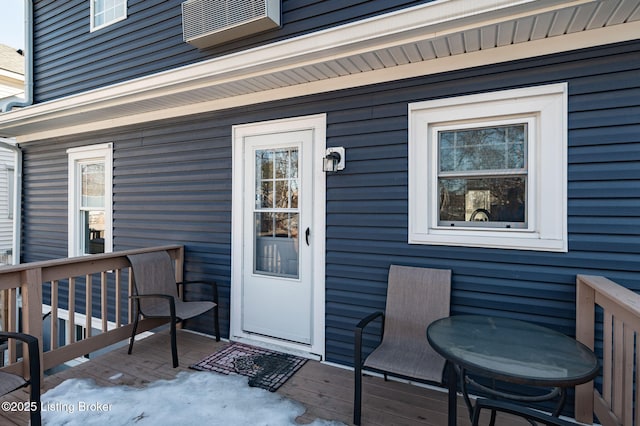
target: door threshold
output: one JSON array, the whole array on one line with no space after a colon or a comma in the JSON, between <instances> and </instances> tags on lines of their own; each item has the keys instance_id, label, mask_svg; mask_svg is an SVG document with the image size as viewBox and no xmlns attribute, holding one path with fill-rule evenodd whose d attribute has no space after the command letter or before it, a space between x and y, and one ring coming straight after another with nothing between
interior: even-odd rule
<instances>
[{"instance_id":1,"label":"door threshold","mask_svg":"<svg viewBox=\"0 0 640 426\"><path fill-rule=\"evenodd\" d=\"M322 361L322 356L310 352L311 348L306 349L302 347L304 345L289 344L285 341L279 342L281 341L276 342L272 340L268 341L265 339L246 337L233 336L230 340L231 341L258 347L265 349L276 351L309 359L318 361Z\"/></svg>"}]
</instances>

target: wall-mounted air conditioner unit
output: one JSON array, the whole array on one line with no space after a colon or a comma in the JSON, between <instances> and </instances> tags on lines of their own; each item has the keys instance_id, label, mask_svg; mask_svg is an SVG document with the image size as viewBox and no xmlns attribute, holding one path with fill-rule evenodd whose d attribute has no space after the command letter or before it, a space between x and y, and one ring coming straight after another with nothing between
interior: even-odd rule
<instances>
[{"instance_id":1,"label":"wall-mounted air conditioner unit","mask_svg":"<svg viewBox=\"0 0 640 426\"><path fill-rule=\"evenodd\" d=\"M281 14L280 7L280 0L189 0L182 3L183 37L185 41L198 48L204 48L220 44L225 42L279 27Z\"/></svg>"}]
</instances>

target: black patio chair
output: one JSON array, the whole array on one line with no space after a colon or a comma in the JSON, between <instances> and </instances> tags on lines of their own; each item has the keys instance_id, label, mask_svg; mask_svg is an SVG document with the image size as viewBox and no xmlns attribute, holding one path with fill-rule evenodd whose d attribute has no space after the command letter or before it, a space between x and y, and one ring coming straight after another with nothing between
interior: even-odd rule
<instances>
[{"instance_id":1,"label":"black patio chair","mask_svg":"<svg viewBox=\"0 0 640 426\"><path fill-rule=\"evenodd\" d=\"M431 348L426 337L426 328L431 322L450 315L451 270L445 270L391 265L389 272L386 305L385 312L376 312L362 319L357 325L355 331L354 360L355 373L354 412L354 424L359 425L361 420L362 373L365 369L384 374L385 381L389 375L420 382L441 384L443 380L444 369L446 361ZM382 342L365 360L362 353L362 335L366 326L377 318L382 318Z\"/></svg>"},{"instance_id":2,"label":"black patio chair","mask_svg":"<svg viewBox=\"0 0 640 426\"><path fill-rule=\"evenodd\" d=\"M128 255L133 270L134 284L134 295L130 296L135 300L136 309L128 353L131 355L138 323L140 316L147 318L168 318L170 322L170 330L172 359L174 368L178 367L178 360L176 336L176 326L178 322L200 315L213 309L216 341L220 341L217 284L213 282L192 281L177 283L175 277L174 263L166 251ZM183 301L178 294L178 285L195 284L210 284L213 289L213 301Z\"/></svg>"},{"instance_id":3,"label":"black patio chair","mask_svg":"<svg viewBox=\"0 0 640 426\"><path fill-rule=\"evenodd\" d=\"M0 339L15 339L27 344L29 361L27 376L0 371L0 396L5 395L23 387L30 386L30 395L29 399L30 407L30 424L33 426L41 426L41 380L40 376L41 372L40 363L39 344L37 338L31 335L15 332L0 332Z\"/></svg>"}]
</instances>

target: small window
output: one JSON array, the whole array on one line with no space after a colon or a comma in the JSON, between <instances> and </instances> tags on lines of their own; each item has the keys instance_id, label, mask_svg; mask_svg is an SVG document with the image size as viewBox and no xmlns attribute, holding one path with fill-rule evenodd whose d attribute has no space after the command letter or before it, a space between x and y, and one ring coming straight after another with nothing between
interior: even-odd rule
<instances>
[{"instance_id":1,"label":"small window","mask_svg":"<svg viewBox=\"0 0 640 426\"><path fill-rule=\"evenodd\" d=\"M68 150L69 158L69 256L103 253L112 251L112 208L111 204L112 196L112 159L111 144L105 144Z\"/></svg>"},{"instance_id":2,"label":"small window","mask_svg":"<svg viewBox=\"0 0 640 426\"><path fill-rule=\"evenodd\" d=\"M109 25L127 18L127 0L91 0L91 31L93 31Z\"/></svg>"},{"instance_id":3,"label":"small window","mask_svg":"<svg viewBox=\"0 0 640 426\"><path fill-rule=\"evenodd\" d=\"M501 124L468 129L462 128L436 129L438 141L438 193L439 213L438 222L440 226L464 226L494 228L527 228L527 181L528 177L527 160L528 123Z\"/></svg>"},{"instance_id":4,"label":"small window","mask_svg":"<svg viewBox=\"0 0 640 426\"><path fill-rule=\"evenodd\" d=\"M567 84L541 86L421 102L409 105L409 243L558 251L567 251Z\"/></svg>"}]
</instances>

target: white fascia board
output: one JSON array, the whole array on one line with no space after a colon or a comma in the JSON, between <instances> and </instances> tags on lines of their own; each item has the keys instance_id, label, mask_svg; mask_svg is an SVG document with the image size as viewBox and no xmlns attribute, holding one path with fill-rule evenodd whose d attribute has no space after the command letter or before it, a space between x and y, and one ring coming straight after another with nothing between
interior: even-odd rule
<instances>
[{"instance_id":1,"label":"white fascia board","mask_svg":"<svg viewBox=\"0 0 640 426\"><path fill-rule=\"evenodd\" d=\"M610 27L562 36L562 43L555 38L537 40L526 44L526 49L521 45L511 45L488 50L453 56L430 61L410 64L363 73L343 76L328 81L324 80L222 99L165 109L117 118L26 134L18 136L18 142L22 143L50 138L148 122L220 110L314 94L357 87L389 81L435 74L467 68L494 64L529 58L542 55L585 48L598 43L606 44L629 40L629 34L640 34L640 21L624 25L624 32L618 27Z\"/></svg>"},{"instance_id":2,"label":"white fascia board","mask_svg":"<svg viewBox=\"0 0 640 426\"><path fill-rule=\"evenodd\" d=\"M12 134L11 128L28 125L143 100L156 98L180 92L232 82L285 70L408 43L495 24L504 20L533 15L593 2L595 0L526 0L518 1L496 0L440 0L360 21L181 67L144 77L16 110L0 115L0 133L19 137L20 143L58 133L53 124L43 131L18 130ZM193 105L200 112L244 105L265 99L270 100L344 88L332 78L329 83L322 81L302 84ZM110 127L185 115L186 106L172 107L168 104L165 108L133 116L104 120L105 127ZM381 75L389 75L388 79L406 78L395 67L388 72L371 72L337 78L353 87L380 82ZM445 61L468 63L468 54L462 54L460 60ZM429 74L424 63L416 64L422 71L419 75ZM64 135L75 128L79 132L84 125L66 127ZM523 50L531 57L530 41ZM92 130L102 128L94 122L89 124ZM492 55L485 50L482 56ZM459 64L460 69L470 66Z\"/></svg>"}]
</instances>

